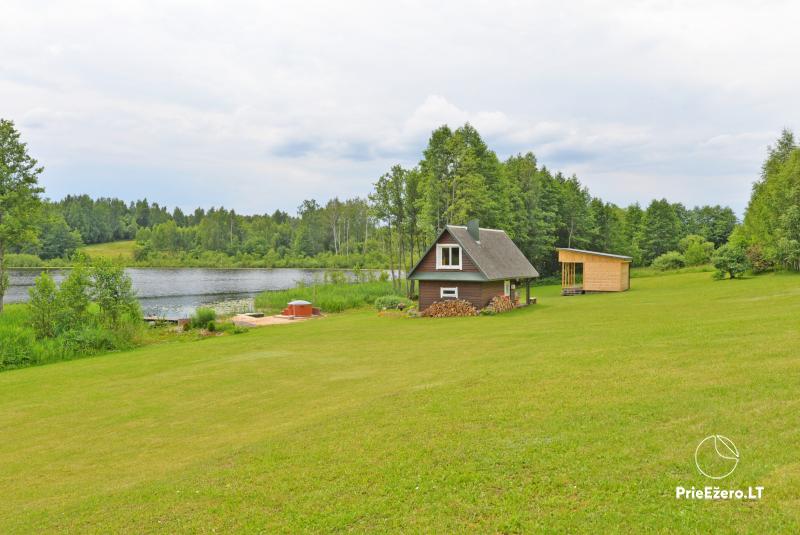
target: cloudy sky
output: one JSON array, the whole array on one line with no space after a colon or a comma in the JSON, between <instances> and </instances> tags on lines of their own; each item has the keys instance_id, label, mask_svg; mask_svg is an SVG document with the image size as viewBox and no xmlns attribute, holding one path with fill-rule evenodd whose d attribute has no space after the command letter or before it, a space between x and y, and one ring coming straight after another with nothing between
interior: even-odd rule
<instances>
[{"instance_id":1,"label":"cloudy sky","mask_svg":"<svg viewBox=\"0 0 800 535\"><path fill-rule=\"evenodd\" d=\"M42 180L51 199L79 192L132 199L142 197L185 208L223 204L244 213L294 209L304 199L367 195L373 182L394 163L415 165L432 129L440 125L474 124L501 158L531 149L547 167L577 174L596 196L621 204L664 197L690 205L722 202L742 212L767 147L785 127L800 127L799 4L795 2L447 2L253 2L49 2L0 0L0 117L14 119L35 156L47 167Z\"/></svg>"}]
</instances>

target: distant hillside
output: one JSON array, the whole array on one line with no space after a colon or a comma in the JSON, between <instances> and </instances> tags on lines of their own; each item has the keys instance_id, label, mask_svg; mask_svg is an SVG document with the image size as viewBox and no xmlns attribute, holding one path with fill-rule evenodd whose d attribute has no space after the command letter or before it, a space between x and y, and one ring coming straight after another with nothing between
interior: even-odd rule
<instances>
[{"instance_id":1,"label":"distant hillside","mask_svg":"<svg viewBox=\"0 0 800 535\"><path fill-rule=\"evenodd\" d=\"M79 250L93 258L103 258L129 260L133 260L133 255L135 244L135 240L124 240L112 242L96 244L83 247Z\"/></svg>"}]
</instances>

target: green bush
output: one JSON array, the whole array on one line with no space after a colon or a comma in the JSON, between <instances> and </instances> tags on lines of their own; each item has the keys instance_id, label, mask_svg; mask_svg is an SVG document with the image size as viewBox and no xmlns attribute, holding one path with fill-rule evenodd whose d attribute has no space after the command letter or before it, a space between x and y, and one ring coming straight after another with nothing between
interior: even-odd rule
<instances>
[{"instance_id":1,"label":"green bush","mask_svg":"<svg viewBox=\"0 0 800 535\"><path fill-rule=\"evenodd\" d=\"M201 307L196 310L194 315L190 319L190 323L192 328L204 328L208 326L209 322L213 322L216 318L216 312L214 309L206 307Z\"/></svg>"},{"instance_id":2,"label":"green bush","mask_svg":"<svg viewBox=\"0 0 800 535\"><path fill-rule=\"evenodd\" d=\"M391 309L401 309L408 308L412 303L412 301L406 298L396 295L387 295L379 297L375 300L375 306L378 310Z\"/></svg>"},{"instance_id":3,"label":"green bush","mask_svg":"<svg viewBox=\"0 0 800 535\"><path fill-rule=\"evenodd\" d=\"M751 269L754 273L762 273L773 269L774 265L773 261L767 255L759 243L748 246L745 253Z\"/></svg>"},{"instance_id":4,"label":"green bush","mask_svg":"<svg viewBox=\"0 0 800 535\"><path fill-rule=\"evenodd\" d=\"M714 251L714 244L705 240L702 236L696 235L689 235L680 240L679 247L684 256L685 262L687 266L693 266L705 264L709 262Z\"/></svg>"},{"instance_id":5,"label":"green bush","mask_svg":"<svg viewBox=\"0 0 800 535\"><path fill-rule=\"evenodd\" d=\"M686 261L683 255L676 251L671 251L661 255L652 261L652 265L655 269L662 270L666 270L682 268L686 265Z\"/></svg>"},{"instance_id":6,"label":"green bush","mask_svg":"<svg viewBox=\"0 0 800 535\"><path fill-rule=\"evenodd\" d=\"M56 320L58 312L58 291L55 283L52 277L46 271L36 279L33 287L29 288L29 304L31 312L31 324L37 337L44 338L55 336L57 327Z\"/></svg>"},{"instance_id":7,"label":"green bush","mask_svg":"<svg viewBox=\"0 0 800 535\"><path fill-rule=\"evenodd\" d=\"M91 282L89 269L85 265L79 264L72 269L66 279L63 280L60 286L56 302L56 332L58 333L81 328L93 320L89 311L91 303L90 298Z\"/></svg>"},{"instance_id":8,"label":"green bush","mask_svg":"<svg viewBox=\"0 0 800 535\"><path fill-rule=\"evenodd\" d=\"M215 332L217 329L216 323L212 320L213 321L209 321L206 326L206 330L209 332Z\"/></svg>"},{"instance_id":9,"label":"green bush","mask_svg":"<svg viewBox=\"0 0 800 535\"><path fill-rule=\"evenodd\" d=\"M42 273L29 292L31 299L29 305L11 305L0 317L0 369L15 368L91 355L99 352L134 347L143 328L140 310L131 290L130 279L121 268L102 263L94 264L78 263L58 289L48 273Z\"/></svg>"},{"instance_id":10,"label":"green bush","mask_svg":"<svg viewBox=\"0 0 800 535\"><path fill-rule=\"evenodd\" d=\"M718 248L713 256L712 263L717 270L714 278L723 279L727 274L732 280L745 272L749 269L749 264L744 245L740 243L730 243L730 242Z\"/></svg>"},{"instance_id":11,"label":"green bush","mask_svg":"<svg viewBox=\"0 0 800 535\"><path fill-rule=\"evenodd\" d=\"M52 337L38 338L33 326L32 311L30 306L25 304L8 305L0 317L0 370L12 369L87 356L112 350L126 349L134 346L141 326L140 322L123 323L120 329L113 331L103 327L97 322L91 322L79 328L69 330Z\"/></svg>"},{"instance_id":12,"label":"green bush","mask_svg":"<svg viewBox=\"0 0 800 535\"><path fill-rule=\"evenodd\" d=\"M70 353L87 355L99 352L112 350L117 348L117 338L113 332L98 326L88 326L78 329L65 332L60 337L65 347Z\"/></svg>"},{"instance_id":13,"label":"green bush","mask_svg":"<svg viewBox=\"0 0 800 535\"><path fill-rule=\"evenodd\" d=\"M32 365L37 361L35 349L37 345L35 332L31 329L21 325L2 325L0 328L0 340L2 340L2 344L0 344L0 369L10 369L28 366ZM4 312L4 316L8 313Z\"/></svg>"},{"instance_id":14,"label":"green bush","mask_svg":"<svg viewBox=\"0 0 800 535\"><path fill-rule=\"evenodd\" d=\"M344 272L336 270L338 271L326 271L324 274L324 282L327 284L345 284L349 282L347 276Z\"/></svg>"},{"instance_id":15,"label":"green bush","mask_svg":"<svg viewBox=\"0 0 800 535\"><path fill-rule=\"evenodd\" d=\"M119 326L124 317L136 317L141 318L141 311L133 290L131 278L125 273L124 268L106 259L99 259L93 264L90 271L91 283L91 299L97 303L101 310L102 321L113 329Z\"/></svg>"}]
</instances>

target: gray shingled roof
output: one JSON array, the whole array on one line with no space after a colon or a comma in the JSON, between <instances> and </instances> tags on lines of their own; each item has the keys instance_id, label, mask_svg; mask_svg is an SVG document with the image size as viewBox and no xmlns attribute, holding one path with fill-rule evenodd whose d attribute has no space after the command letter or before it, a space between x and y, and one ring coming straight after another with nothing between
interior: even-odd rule
<instances>
[{"instance_id":1,"label":"gray shingled roof","mask_svg":"<svg viewBox=\"0 0 800 535\"><path fill-rule=\"evenodd\" d=\"M539 274L505 232L501 230L480 228L479 233L480 241L475 241L469 233L467 227L449 225L445 227L456 240L463 250L472 260L487 280L498 280L532 278L539 277ZM409 274L409 278L415 278L414 273L417 267L415 265Z\"/></svg>"}]
</instances>

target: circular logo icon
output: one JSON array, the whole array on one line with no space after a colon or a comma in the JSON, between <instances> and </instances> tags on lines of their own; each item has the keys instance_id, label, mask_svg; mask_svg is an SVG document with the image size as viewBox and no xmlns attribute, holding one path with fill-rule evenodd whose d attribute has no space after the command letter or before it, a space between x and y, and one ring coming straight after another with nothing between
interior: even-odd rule
<instances>
[{"instance_id":1,"label":"circular logo icon","mask_svg":"<svg viewBox=\"0 0 800 535\"><path fill-rule=\"evenodd\" d=\"M738 464L740 456L738 450L733 442L727 437L720 435L710 435L702 440L698 445L695 452L695 463L700 473L709 478L714 479L723 479L732 473L736 468Z\"/></svg>"}]
</instances>

